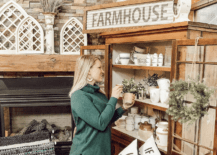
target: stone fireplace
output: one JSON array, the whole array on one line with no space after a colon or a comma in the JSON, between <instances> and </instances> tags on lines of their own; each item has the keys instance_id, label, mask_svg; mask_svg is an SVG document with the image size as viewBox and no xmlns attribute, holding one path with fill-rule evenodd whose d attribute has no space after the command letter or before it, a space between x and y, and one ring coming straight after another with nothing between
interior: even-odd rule
<instances>
[{"instance_id":1,"label":"stone fireplace","mask_svg":"<svg viewBox=\"0 0 217 155\"><path fill-rule=\"evenodd\" d=\"M73 83L73 77L69 77L36 77L26 78L28 77L20 78L4 78L0 79L0 122L1 120L0 129L0 136L13 136L19 134L21 134L30 123L36 121L38 124L38 126L42 125L42 120L46 120L52 129L56 129L51 132L51 140L56 142L55 143L56 154L67 154L70 149L72 138L73 133L75 125L72 119L70 104L70 98L68 97L68 93ZM41 130L48 130L46 127ZM31 131L34 132L34 130Z\"/></svg>"}]
</instances>

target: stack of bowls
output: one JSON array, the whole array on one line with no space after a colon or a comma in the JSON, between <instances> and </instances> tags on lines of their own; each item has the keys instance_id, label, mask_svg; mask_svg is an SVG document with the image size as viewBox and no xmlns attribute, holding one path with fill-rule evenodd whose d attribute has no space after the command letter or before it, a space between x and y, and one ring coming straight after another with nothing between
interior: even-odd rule
<instances>
[{"instance_id":1,"label":"stack of bowls","mask_svg":"<svg viewBox=\"0 0 217 155\"><path fill-rule=\"evenodd\" d=\"M115 124L118 128L125 129L126 127L126 120L125 120L127 116L123 116L120 118L116 121L115 120Z\"/></svg>"},{"instance_id":2,"label":"stack of bowls","mask_svg":"<svg viewBox=\"0 0 217 155\"><path fill-rule=\"evenodd\" d=\"M129 131L133 131L134 129L134 117L132 115L128 115L128 117L126 119L126 130Z\"/></svg>"}]
</instances>

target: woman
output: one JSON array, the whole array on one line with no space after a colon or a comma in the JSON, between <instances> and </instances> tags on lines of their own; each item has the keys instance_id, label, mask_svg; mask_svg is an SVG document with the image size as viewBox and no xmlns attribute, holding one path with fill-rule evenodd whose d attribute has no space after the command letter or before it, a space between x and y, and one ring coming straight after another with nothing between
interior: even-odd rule
<instances>
[{"instance_id":1,"label":"woman","mask_svg":"<svg viewBox=\"0 0 217 155\"><path fill-rule=\"evenodd\" d=\"M122 86L115 86L112 90L111 98L108 100L103 92L98 85L94 84L97 82L102 82L104 71L103 72L101 61L98 57L90 55L84 55L77 59L73 86L69 94L71 98L71 107L75 122L76 126L76 131L71 148L70 155L111 155L111 131L108 125L115 121L122 116L126 109L130 107L121 107L115 110L116 103L122 91Z\"/></svg>"}]
</instances>

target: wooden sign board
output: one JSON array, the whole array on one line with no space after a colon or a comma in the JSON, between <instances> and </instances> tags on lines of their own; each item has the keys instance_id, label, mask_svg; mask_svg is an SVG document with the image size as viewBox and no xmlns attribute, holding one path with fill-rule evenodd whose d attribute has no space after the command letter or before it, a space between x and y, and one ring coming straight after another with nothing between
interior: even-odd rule
<instances>
[{"instance_id":1,"label":"wooden sign board","mask_svg":"<svg viewBox=\"0 0 217 155\"><path fill-rule=\"evenodd\" d=\"M165 0L161 1L157 0L151 0L141 1L141 0L133 3L131 2L121 2L104 5L92 7L92 8L86 9L85 13L84 26L83 33L91 33L111 31L111 29L115 29L138 27L150 25L155 25L172 23L174 14L173 11L173 0Z\"/></svg>"}]
</instances>

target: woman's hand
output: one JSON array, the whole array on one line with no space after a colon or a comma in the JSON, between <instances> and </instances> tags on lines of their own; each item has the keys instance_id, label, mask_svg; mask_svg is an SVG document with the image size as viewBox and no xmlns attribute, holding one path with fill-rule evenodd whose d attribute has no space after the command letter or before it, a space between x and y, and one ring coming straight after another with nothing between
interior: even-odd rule
<instances>
[{"instance_id":1,"label":"woman's hand","mask_svg":"<svg viewBox=\"0 0 217 155\"><path fill-rule=\"evenodd\" d=\"M121 93L123 89L123 86L119 85L116 85L112 90L111 98L112 97L114 97L118 99L119 98Z\"/></svg>"}]
</instances>

